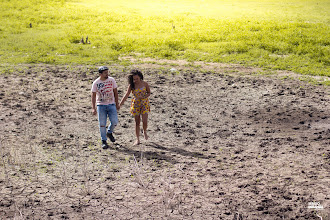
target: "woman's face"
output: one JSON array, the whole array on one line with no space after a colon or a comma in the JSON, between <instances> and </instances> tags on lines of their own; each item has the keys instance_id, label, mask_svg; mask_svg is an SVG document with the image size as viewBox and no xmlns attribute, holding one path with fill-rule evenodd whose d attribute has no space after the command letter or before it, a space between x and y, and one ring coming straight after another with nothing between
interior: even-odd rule
<instances>
[{"instance_id":1,"label":"woman's face","mask_svg":"<svg viewBox=\"0 0 330 220\"><path fill-rule=\"evenodd\" d=\"M137 75L133 75L133 83L136 84L140 82L141 80L139 76Z\"/></svg>"}]
</instances>

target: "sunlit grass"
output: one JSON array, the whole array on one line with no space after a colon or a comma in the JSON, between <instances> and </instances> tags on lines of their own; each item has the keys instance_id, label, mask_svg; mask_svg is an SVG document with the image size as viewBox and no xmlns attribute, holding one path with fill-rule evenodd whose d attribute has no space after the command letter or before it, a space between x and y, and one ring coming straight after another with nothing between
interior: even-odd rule
<instances>
[{"instance_id":1,"label":"sunlit grass","mask_svg":"<svg viewBox=\"0 0 330 220\"><path fill-rule=\"evenodd\" d=\"M80 1L48 0L12 0L1 2L0 15L1 20L0 27L1 40L0 45L1 63L36 63L73 64L77 63L94 64L113 62L118 62L118 57L128 55L136 55L159 58L174 59L198 60L216 62L229 62L272 69L292 70L298 73L314 75L330 75L329 67L330 59L329 39L330 39L329 19L330 1L299 0L279 1L268 0L258 1L242 0L226 1L204 0L161 0L157 1L147 0L142 1L126 0L119 1L109 0ZM81 37L85 40L87 35L91 44L80 44Z\"/></svg>"},{"instance_id":2,"label":"sunlit grass","mask_svg":"<svg viewBox=\"0 0 330 220\"><path fill-rule=\"evenodd\" d=\"M326 15L328 17L329 1L294 0L286 1L258 0L260 1L242 0L171 0L145 0L141 1L131 0L118 1L108 0L95 0L91 1L87 0L80 0L79 2L73 3L79 5L105 12L120 10L124 13L132 13L141 14L145 16L152 16L156 15L167 16L171 16L179 14L188 14L212 18L221 19L230 18L234 19L247 17L252 18L278 18L301 19L321 21Z\"/></svg>"}]
</instances>

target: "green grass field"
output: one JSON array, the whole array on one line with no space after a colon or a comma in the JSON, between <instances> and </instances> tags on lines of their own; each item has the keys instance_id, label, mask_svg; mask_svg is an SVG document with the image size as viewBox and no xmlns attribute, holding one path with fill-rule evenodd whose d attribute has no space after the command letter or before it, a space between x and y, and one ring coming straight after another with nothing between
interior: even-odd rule
<instances>
[{"instance_id":1,"label":"green grass field","mask_svg":"<svg viewBox=\"0 0 330 220\"><path fill-rule=\"evenodd\" d=\"M119 57L126 55L158 58L230 63L237 63L249 66L255 66L272 69L290 70L300 74L330 76L330 0L288 0L284 1L266 0L259 1L245 0L222 1L210 0L161 0L157 1L147 0L140 1L128 0L93 0L2 0L0 10L0 56L2 65L9 65L21 63L78 64L99 64L117 62ZM90 44L81 44L80 39L88 37Z\"/></svg>"}]
</instances>

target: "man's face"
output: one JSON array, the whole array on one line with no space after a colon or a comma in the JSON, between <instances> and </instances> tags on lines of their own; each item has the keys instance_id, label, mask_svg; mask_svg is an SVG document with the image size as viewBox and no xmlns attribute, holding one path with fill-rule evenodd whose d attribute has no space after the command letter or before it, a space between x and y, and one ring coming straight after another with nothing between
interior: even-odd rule
<instances>
[{"instance_id":1,"label":"man's face","mask_svg":"<svg viewBox=\"0 0 330 220\"><path fill-rule=\"evenodd\" d=\"M108 70L104 70L106 71L103 71L100 75L102 79L107 79L108 77Z\"/></svg>"}]
</instances>

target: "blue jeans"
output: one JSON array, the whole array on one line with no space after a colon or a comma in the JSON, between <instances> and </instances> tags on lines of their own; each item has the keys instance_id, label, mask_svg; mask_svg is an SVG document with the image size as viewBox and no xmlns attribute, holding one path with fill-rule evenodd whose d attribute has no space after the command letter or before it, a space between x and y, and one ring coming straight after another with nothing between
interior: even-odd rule
<instances>
[{"instance_id":1,"label":"blue jeans","mask_svg":"<svg viewBox=\"0 0 330 220\"><path fill-rule=\"evenodd\" d=\"M118 119L116 106L115 104L112 104L108 105L98 105L97 107L99 126L101 136L101 140L107 140L107 135L106 137L107 132L110 133L112 133L113 132L115 127L118 123ZM109 117L110 123L110 124L107 130L106 128L107 118Z\"/></svg>"}]
</instances>

